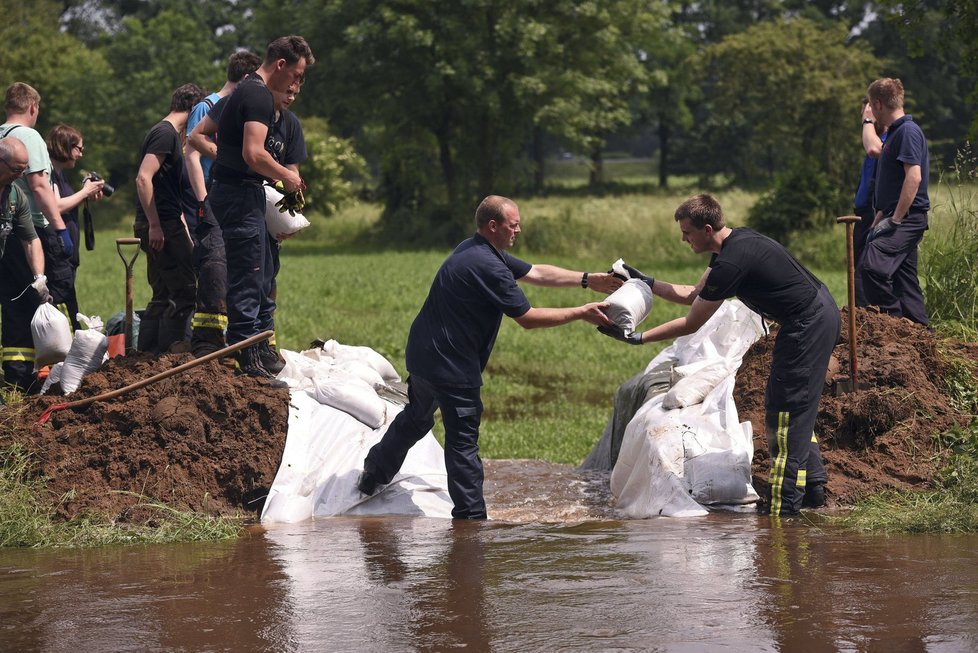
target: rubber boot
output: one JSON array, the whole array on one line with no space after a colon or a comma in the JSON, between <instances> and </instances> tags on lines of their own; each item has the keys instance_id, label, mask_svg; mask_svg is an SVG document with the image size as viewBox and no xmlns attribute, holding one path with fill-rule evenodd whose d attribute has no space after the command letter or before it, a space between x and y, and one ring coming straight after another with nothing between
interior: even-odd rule
<instances>
[{"instance_id":1,"label":"rubber boot","mask_svg":"<svg viewBox=\"0 0 978 653\"><path fill-rule=\"evenodd\" d=\"M137 350L155 354L160 354L159 341L159 336L161 320L159 318L147 317L143 317L140 322L137 343Z\"/></svg>"},{"instance_id":2,"label":"rubber boot","mask_svg":"<svg viewBox=\"0 0 978 653\"><path fill-rule=\"evenodd\" d=\"M255 377L272 379L276 376L266 369L261 363L258 345L253 345L239 351L236 356L238 363L239 370L246 375Z\"/></svg>"},{"instance_id":3,"label":"rubber boot","mask_svg":"<svg viewBox=\"0 0 978 653\"><path fill-rule=\"evenodd\" d=\"M266 340L261 342L257 345L260 359L262 366L272 374L277 376L285 367L286 363Z\"/></svg>"},{"instance_id":4,"label":"rubber boot","mask_svg":"<svg viewBox=\"0 0 978 653\"><path fill-rule=\"evenodd\" d=\"M191 339L191 349L193 354L197 359L208 354L226 347L223 331L219 329L207 327L194 327Z\"/></svg>"}]
</instances>

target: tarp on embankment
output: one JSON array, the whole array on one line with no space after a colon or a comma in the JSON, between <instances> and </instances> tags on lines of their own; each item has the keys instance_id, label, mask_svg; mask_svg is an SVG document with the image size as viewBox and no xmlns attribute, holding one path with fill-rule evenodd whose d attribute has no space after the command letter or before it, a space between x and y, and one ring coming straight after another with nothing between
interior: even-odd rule
<instances>
[{"instance_id":1,"label":"tarp on embankment","mask_svg":"<svg viewBox=\"0 0 978 653\"><path fill-rule=\"evenodd\" d=\"M388 486L372 497L363 496L355 486L367 452L382 437L390 423L403 407L403 393L396 379L391 377L389 362L376 352L364 347L349 347L331 341L322 348L300 353L282 350L288 366L278 375L291 387L288 433L282 461L263 508L261 519L263 523L293 523L316 517L347 515L420 515L449 518L453 504L448 494L443 450L430 432L410 450L401 470Z\"/></svg>"},{"instance_id":2,"label":"tarp on embankment","mask_svg":"<svg viewBox=\"0 0 978 653\"><path fill-rule=\"evenodd\" d=\"M610 480L618 511L625 517L644 518L655 516L687 517L707 514L706 506L735 506L756 502L758 497L751 484L752 430L749 422L740 423L733 397L734 381L744 354L762 333L760 318L739 301L727 301L697 333L678 338L652 360L643 372L627 382L616 392L615 409L602 438L582 466L587 469L613 468Z\"/></svg>"}]
</instances>

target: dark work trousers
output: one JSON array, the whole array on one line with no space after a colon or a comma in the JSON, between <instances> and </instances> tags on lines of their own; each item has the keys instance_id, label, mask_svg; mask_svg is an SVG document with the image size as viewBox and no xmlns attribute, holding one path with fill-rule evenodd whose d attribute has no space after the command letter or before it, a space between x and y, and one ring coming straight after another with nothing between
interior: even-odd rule
<instances>
[{"instance_id":1,"label":"dark work trousers","mask_svg":"<svg viewBox=\"0 0 978 653\"><path fill-rule=\"evenodd\" d=\"M42 228L34 226L41 243L44 256L48 290L52 296L55 307L68 318L73 331L81 328L76 317L78 310L77 298L74 285L74 272L71 261L71 257L65 253L62 241L51 225ZM75 240L75 248L79 247L79 243Z\"/></svg>"},{"instance_id":2,"label":"dark work trousers","mask_svg":"<svg viewBox=\"0 0 978 653\"><path fill-rule=\"evenodd\" d=\"M163 248L158 252L149 247L148 223L140 223L134 226L134 233L140 240L140 247L146 255L147 263L147 278L152 290L152 297L143 314L144 319L187 321L193 312L196 292L196 283L193 268L193 244L182 221L178 219L169 219L160 222L164 238Z\"/></svg>"},{"instance_id":3,"label":"dark work trousers","mask_svg":"<svg viewBox=\"0 0 978 653\"><path fill-rule=\"evenodd\" d=\"M269 304L262 308L259 314L259 331L274 330L274 311L277 306L277 275L280 270L281 265L280 260L280 243L273 237L269 233L266 236L266 260L271 261L272 275L269 296ZM269 340L269 344L274 346L276 343L274 335Z\"/></svg>"},{"instance_id":4,"label":"dark work trousers","mask_svg":"<svg viewBox=\"0 0 978 653\"><path fill-rule=\"evenodd\" d=\"M825 484L827 478L814 432L815 423L829 360L840 335L840 312L826 286L822 285L812 306L798 317L781 325L774 347L772 365L765 396L765 425L772 461L770 476L771 496L770 515L791 515L799 513L807 485Z\"/></svg>"},{"instance_id":5,"label":"dark work trousers","mask_svg":"<svg viewBox=\"0 0 978 653\"><path fill-rule=\"evenodd\" d=\"M434 424L434 411L440 407L445 431L445 458L449 492L454 504L452 516L458 519L485 519L487 514L483 493L484 467L478 453L478 438L483 406L479 387L457 388L432 384L412 374L408 380L408 403L390 424L381 441L368 452L364 466L382 484L389 483L401 468L409 449L429 432Z\"/></svg>"},{"instance_id":6,"label":"dark work trousers","mask_svg":"<svg viewBox=\"0 0 978 653\"><path fill-rule=\"evenodd\" d=\"M261 185L233 185L214 180L209 196L210 203L223 234L227 266L227 307L228 313L227 344L232 345L259 333L259 313L274 314L274 305L270 297L273 272L272 262L268 260L267 233L264 215L265 207L265 194Z\"/></svg>"},{"instance_id":7,"label":"dark work trousers","mask_svg":"<svg viewBox=\"0 0 978 653\"><path fill-rule=\"evenodd\" d=\"M222 231L211 208L209 200L204 201L205 212L203 217L198 218L197 231L197 245L194 256L194 265L197 278L196 304L192 324L195 341L201 337L221 345L224 340L224 331L227 326L227 265Z\"/></svg>"},{"instance_id":8,"label":"dark work trousers","mask_svg":"<svg viewBox=\"0 0 978 653\"><path fill-rule=\"evenodd\" d=\"M868 304L878 306L882 312L899 317L904 317L926 326L929 322L923 294L918 279L918 246L928 226L927 213L909 213L896 228L868 239L861 263L864 289Z\"/></svg>"},{"instance_id":9,"label":"dark work trousers","mask_svg":"<svg viewBox=\"0 0 978 653\"><path fill-rule=\"evenodd\" d=\"M876 213L872 207L856 208L854 214L861 218L859 222L854 223L853 230L853 250L855 270L854 275L855 305L859 307L869 306L863 286L861 261L868 235Z\"/></svg>"},{"instance_id":10,"label":"dark work trousers","mask_svg":"<svg viewBox=\"0 0 978 653\"><path fill-rule=\"evenodd\" d=\"M33 279L21 242L15 236L9 236L6 242L4 253L0 261L0 340L3 375L5 381L25 392L37 392L40 388L34 369L35 351L30 325L34 314L40 303L40 297L34 289L28 287ZM13 300L26 289L18 299Z\"/></svg>"}]
</instances>

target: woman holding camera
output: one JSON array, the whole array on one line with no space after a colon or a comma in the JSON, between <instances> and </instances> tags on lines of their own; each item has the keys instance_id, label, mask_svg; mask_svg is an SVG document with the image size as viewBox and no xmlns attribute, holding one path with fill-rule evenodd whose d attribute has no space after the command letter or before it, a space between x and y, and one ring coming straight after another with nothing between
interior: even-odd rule
<instances>
[{"instance_id":1,"label":"woman holding camera","mask_svg":"<svg viewBox=\"0 0 978 653\"><path fill-rule=\"evenodd\" d=\"M65 170L74 169L78 161L84 155L84 146L82 134L72 126L57 123L47 134L46 142L53 166L52 177L59 209L74 243L78 243L70 257L71 269L70 280L55 280L55 284L63 287L63 300L67 307L68 316L75 329L79 328L75 317L78 311L75 281L80 260L80 250L78 208L85 200L99 201L102 197L104 181L93 179L91 175L86 177L82 188L76 192L68 181Z\"/></svg>"}]
</instances>

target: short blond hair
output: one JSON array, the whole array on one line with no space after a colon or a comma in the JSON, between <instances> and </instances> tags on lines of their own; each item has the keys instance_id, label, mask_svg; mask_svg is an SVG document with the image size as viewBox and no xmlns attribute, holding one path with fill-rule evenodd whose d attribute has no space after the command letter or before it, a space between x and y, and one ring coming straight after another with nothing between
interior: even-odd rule
<instances>
[{"instance_id":1,"label":"short blond hair","mask_svg":"<svg viewBox=\"0 0 978 653\"><path fill-rule=\"evenodd\" d=\"M904 105L904 88L900 79L892 78L882 78L873 82L866 92L871 101L880 101L886 109L893 110L902 109Z\"/></svg>"},{"instance_id":2,"label":"short blond hair","mask_svg":"<svg viewBox=\"0 0 978 653\"><path fill-rule=\"evenodd\" d=\"M39 93L32 87L26 83L16 82L7 88L5 96L5 110L7 114L23 114L28 112L32 103L40 103L41 97Z\"/></svg>"}]
</instances>

